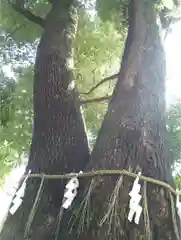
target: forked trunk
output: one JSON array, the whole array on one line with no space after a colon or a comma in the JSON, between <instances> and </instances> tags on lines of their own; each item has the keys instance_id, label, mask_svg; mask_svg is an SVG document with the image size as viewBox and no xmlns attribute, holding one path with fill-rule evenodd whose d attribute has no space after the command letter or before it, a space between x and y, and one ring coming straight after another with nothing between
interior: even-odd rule
<instances>
[{"instance_id":1,"label":"forked trunk","mask_svg":"<svg viewBox=\"0 0 181 240\"><path fill-rule=\"evenodd\" d=\"M165 55L160 34L160 30L157 21L157 15L153 1L147 0L133 0L130 2L129 23L129 30L123 59L119 77L110 103L89 163L85 170L112 169L125 169L137 173L140 171L145 176L165 181L172 185L173 181L171 173L171 166L167 154L167 147L165 143L166 128L165 117ZM128 194L131 189L133 183L133 179L129 177L120 178L116 183L116 177L97 177L95 181L91 182L89 190L83 202L85 205L79 213L78 226L74 233L78 234L80 239L91 239L148 240L160 240L179 239L173 225L168 191L154 184L142 184L141 194L147 196L140 203L143 207L147 198L148 206L144 208L145 216L142 212L140 223L137 225L128 221L129 203L130 198Z\"/></svg>"},{"instance_id":2,"label":"forked trunk","mask_svg":"<svg viewBox=\"0 0 181 240\"><path fill-rule=\"evenodd\" d=\"M28 166L27 170L31 169L32 173L42 173L57 174L62 173L77 172L84 168L89 156L88 143L80 110L75 86L73 70L73 58L72 45L77 29L77 19L78 19L76 6L70 1L53 1L52 8L46 19L44 31L37 52L34 79L34 118L33 137ZM53 240L56 227L56 222L62 199L63 188L62 181L45 181L43 195L29 234L27 239L38 240ZM24 239L24 232L26 222L34 201L40 181L36 179L27 181L27 186L22 206L18 210L13 216L9 216L7 220L0 236L0 240L19 240Z\"/></svg>"}]
</instances>

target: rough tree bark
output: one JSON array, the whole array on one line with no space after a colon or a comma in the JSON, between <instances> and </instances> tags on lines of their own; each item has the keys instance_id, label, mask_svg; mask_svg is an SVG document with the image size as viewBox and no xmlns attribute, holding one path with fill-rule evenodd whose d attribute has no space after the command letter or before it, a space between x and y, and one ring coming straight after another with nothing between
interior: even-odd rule
<instances>
[{"instance_id":1,"label":"rough tree bark","mask_svg":"<svg viewBox=\"0 0 181 240\"><path fill-rule=\"evenodd\" d=\"M78 16L75 1L72 0L52 1L52 8L50 12L47 16L44 23L44 31L39 44L37 52L34 77L34 120L32 144L30 154L27 170L31 169L32 173L46 173L53 174L74 172L78 172L84 168L89 156L89 151L85 129L78 102L78 97L75 86L73 70L73 42L76 33ZM54 239L54 233L57 218L62 199L63 186L60 181L45 182L43 196L29 235L27 239L39 240ZM28 179L23 203L15 215L8 217L0 236L0 240L19 240L24 239L24 235L25 225L37 192L40 182L39 180L34 180Z\"/></svg>"},{"instance_id":2,"label":"rough tree bark","mask_svg":"<svg viewBox=\"0 0 181 240\"><path fill-rule=\"evenodd\" d=\"M167 147L165 141L166 130L165 115L165 55L160 34L160 28L157 22L157 15L155 7L155 1L145 0L131 0L129 10L129 29L120 74L110 103L89 163L85 170L112 169L125 169L137 173L141 171L143 175L167 182L172 185L173 181L171 173L171 165L167 155ZM124 177L120 188L119 193L114 192L114 196L111 201L111 196L116 183L116 177L102 177L96 179L97 188L92 189L92 195L91 200L92 206L88 209L89 213L85 214L85 209L80 215L79 224L84 225L83 231L77 239L110 239L133 240L141 240L145 239L154 240L162 240L177 239L173 227L168 192L155 185L147 184L148 209L151 232L145 231L145 220L142 213L140 224L129 223L127 219L128 214L129 192L134 181L128 177ZM87 215L90 221L87 226Z\"/></svg>"}]
</instances>

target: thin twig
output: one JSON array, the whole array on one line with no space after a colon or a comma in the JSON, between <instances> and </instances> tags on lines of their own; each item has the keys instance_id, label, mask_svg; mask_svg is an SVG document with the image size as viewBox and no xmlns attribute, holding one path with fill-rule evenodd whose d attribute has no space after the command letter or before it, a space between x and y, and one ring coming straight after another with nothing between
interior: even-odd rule
<instances>
[{"instance_id":1,"label":"thin twig","mask_svg":"<svg viewBox=\"0 0 181 240\"><path fill-rule=\"evenodd\" d=\"M109 96L102 96L104 97L90 99L84 100L80 100L80 103L81 105L91 103L101 102L110 100L111 96L107 95Z\"/></svg>"},{"instance_id":2,"label":"thin twig","mask_svg":"<svg viewBox=\"0 0 181 240\"><path fill-rule=\"evenodd\" d=\"M19 13L25 17L25 18L38 25L42 27L44 27L44 21L45 23L44 19L43 19L40 17L33 14L33 13L26 9L20 7L15 4L12 4L12 8L18 13Z\"/></svg>"},{"instance_id":3,"label":"thin twig","mask_svg":"<svg viewBox=\"0 0 181 240\"><path fill-rule=\"evenodd\" d=\"M119 73L115 73L117 74L114 74L110 76L103 79L94 86L87 92L82 92L79 94L86 95L90 94L95 90L101 85L104 83L113 79L116 79L118 77Z\"/></svg>"}]
</instances>

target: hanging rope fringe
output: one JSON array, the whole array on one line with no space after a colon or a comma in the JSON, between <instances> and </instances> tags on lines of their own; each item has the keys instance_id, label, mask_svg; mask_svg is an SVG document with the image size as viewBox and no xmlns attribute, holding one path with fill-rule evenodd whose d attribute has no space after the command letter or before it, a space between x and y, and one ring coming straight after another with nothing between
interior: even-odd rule
<instances>
[{"instance_id":1,"label":"hanging rope fringe","mask_svg":"<svg viewBox=\"0 0 181 240\"><path fill-rule=\"evenodd\" d=\"M38 190L37 195L36 197L32 208L27 221L24 235L24 238L27 239L31 228L32 224L33 221L37 210L40 202L43 191L43 186L45 178L44 174L41 174L41 179L42 177L41 181L40 186Z\"/></svg>"},{"instance_id":2,"label":"hanging rope fringe","mask_svg":"<svg viewBox=\"0 0 181 240\"><path fill-rule=\"evenodd\" d=\"M180 240L181 238L179 237L179 233L177 225L176 216L175 206L172 194L173 193L169 192L170 201L171 205L171 211L173 224L174 230L175 235L177 240Z\"/></svg>"},{"instance_id":3,"label":"hanging rope fringe","mask_svg":"<svg viewBox=\"0 0 181 240\"><path fill-rule=\"evenodd\" d=\"M25 178L41 178L41 181L39 189L32 208L30 213L28 219L25 230L24 237L26 239L27 239L37 210L42 196L44 180L46 179L50 180L65 179L69 179L73 177L81 178L88 177L115 175L123 175L128 176L133 178L137 178L138 175L125 170L100 170L98 171L92 172L88 172L77 174L69 174L59 175L37 174L29 174L24 177ZM173 195L177 196L177 194L176 190L172 188L169 184L165 183L165 182L141 175L139 178L140 181L144 181L144 199L143 197L144 211L145 231L146 239L150 240L151 239L151 235L150 224L148 208L147 195L147 182L166 188L169 192L171 207L172 220L173 222L174 227L174 231L177 240L180 240L179 233L177 225L176 216L175 203L174 205ZM58 239L58 236L60 227L60 223L63 215L63 210L61 206L60 211L58 217L57 227L55 233L56 240ZM104 222L105 220L106 219L101 220Z\"/></svg>"},{"instance_id":4,"label":"hanging rope fringe","mask_svg":"<svg viewBox=\"0 0 181 240\"><path fill-rule=\"evenodd\" d=\"M90 199L93 191L96 187L97 185L97 181L93 178L90 182L90 183L87 187L84 192L84 196L85 196L80 204L80 207L75 211L70 219L69 223L70 227L70 233L72 232L73 228L80 217L79 223L77 227L77 233L79 237L82 231L83 232L86 227L88 229L90 222L90 215L91 217L90 208L91 208L90 203ZM73 219L73 215L75 216Z\"/></svg>"},{"instance_id":5,"label":"hanging rope fringe","mask_svg":"<svg viewBox=\"0 0 181 240\"><path fill-rule=\"evenodd\" d=\"M148 182L144 181L143 199L143 203L144 207L143 205L144 212L143 210L144 216L145 228L145 232L146 238L144 239L150 240L152 239L151 236L150 222L149 215L148 207L147 194L147 183Z\"/></svg>"},{"instance_id":6,"label":"hanging rope fringe","mask_svg":"<svg viewBox=\"0 0 181 240\"><path fill-rule=\"evenodd\" d=\"M108 231L108 235L110 234L112 222L112 219L114 215L113 213L114 213L118 203L117 202L119 194L120 189L123 182L123 176L121 176L118 180L111 196L109 200L108 210L101 220L99 224L100 227L102 227L105 222L107 222L109 226Z\"/></svg>"},{"instance_id":7,"label":"hanging rope fringe","mask_svg":"<svg viewBox=\"0 0 181 240\"><path fill-rule=\"evenodd\" d=\"M60 209L59 214L57 218L57 226L55 232L55 240L58 240L60 227L60 225L63 215L64 209L61 205Z\"/></svg>"}]
</instances>

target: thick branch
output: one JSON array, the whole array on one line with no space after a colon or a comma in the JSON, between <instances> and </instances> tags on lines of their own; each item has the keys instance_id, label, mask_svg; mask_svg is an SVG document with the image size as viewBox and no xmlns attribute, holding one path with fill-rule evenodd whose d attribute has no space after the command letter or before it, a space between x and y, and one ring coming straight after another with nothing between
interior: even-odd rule
<instances>
[{"instance_id":1,"label":"thick branch","mask_svg":"<svg viewBox=\"0 0 181 240\"><path fill-rule=\"evenodd\" d=\"M22 8L17 6L16 4L12 4L12 8L18 13L19 13L25 17L25 18L34 23L42 27L44 27L44 19L43 19L40 17L35 15L28 10Z\"/></svg>"},{"instance_id":2,"label":"thick branch","mask_svg":"<svg viewBox=\"0 0 181 240\"><path fill-rule=\"evenodd\" d=\"M119 73L115 73L117 74L114 74L101 80L99 83L92 87L89 91L84 93L79 93L82 94L86 95L90 94L95 90L101 85L106 82L113 79L117 79L115 78L118 77Z\"/></svg>"},{"instance_id":3,"label":"thick branch","mask_svg":"<svg viewBox=\"0 0 181 240\"><path fill-rule=\"evenodd\" d=\"M80 100L80 104L83 105L84 104L93 103L107 101L111 99L111 96L105 96L103 97L97 98L84 100Z\"/></svg>"},{"instance_id":4,"label":"thick branch","mask_svg":"<svg viewBox=\"0 0 181 240\"><path fill-rule=\"evenodd\" d=\"M23 24L19 26L18 26L15 28L6 36L6 40L5 40L6 42L8 38L12 38L15 33L19 30L24 27L24 24Z\"/></svg>"}]
</instances>

